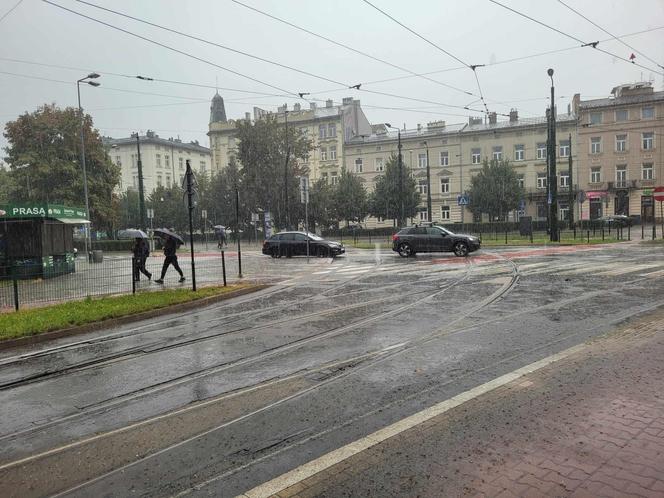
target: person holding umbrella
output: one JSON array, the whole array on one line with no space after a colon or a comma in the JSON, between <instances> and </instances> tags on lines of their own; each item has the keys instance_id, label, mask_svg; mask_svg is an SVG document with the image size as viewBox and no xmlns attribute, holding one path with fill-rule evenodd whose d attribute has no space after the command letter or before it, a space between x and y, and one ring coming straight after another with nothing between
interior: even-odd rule
<instances>
[{"instance_id":1,"label":"person holding umbrella","mask_svg":"<svg viewBox=\"0 0 664 498\"><path fill-rule=\"evenodd\" d=\"M185 282L185 278L181 269L178 263L176 251L178 246L184 243L181 237L167 229L159 229L154 231L154 234L163 239L164 239L164 249L163 249L165 257L160 278L154 282L163 285L166 273L169 266L172 265L179 274L180 276L179 283Z\"/></svg>"},{"instance_id":2,"label":"person holding umbrella","mask_svg":"<svg viewBox=\"0 0 664 498\"><path fill-rule=\"evenodd\" d=\"M218 248L221 249L222 247L227 245L226 238L226 234L225 227L221 225L215 225L214 227L218 240Z\"/></svg>"},{"instance_id":3,"label":"person holding umbrella","mask_svg":"<svg viewBox=\"0 0 664 498\"><path fill-rule=\"evenodd\" d=\"M136 237L133 248L134 264L134 281L140 281L140 273L143 273L151 281L152 274L146 269L146 261L149 254L149 248L145 238L140 237Z\"/></svg>"}]
</instances>

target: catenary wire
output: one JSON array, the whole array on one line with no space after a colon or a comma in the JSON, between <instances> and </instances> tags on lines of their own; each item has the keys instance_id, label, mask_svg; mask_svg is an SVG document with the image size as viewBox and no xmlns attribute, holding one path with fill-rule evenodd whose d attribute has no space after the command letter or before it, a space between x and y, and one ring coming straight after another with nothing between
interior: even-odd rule
<instances>
[{"instance_id":1,"label":"catenary wire","mask_svg":"<svg viewBox=\"0 0 664 498\"><path fill-rule=\"evenodd\" d=\"M20 0L4 14L0 18L0 22L1 22L13 12L23 1L24 0Z\"/></svg>"},{"instance_id":2,"label":"catenary wire","mask_svg":"<svg viewBox=\"0 0 664 498\"><path fill-rule=\"evenodd\" d=\"M417 73L404 67L382 59L330 38L312 31L251 6L237 0L231 0L236 4L246 8L269 18L315 37L323 40L362 56L389 66L396 69L409 73L410 75L420 77L426 80L468 95L474 95L474 93L442 82L428 77L424 74Z\"/></svg>"},{"instance_id":3,"label":"catenary wire","mask_svg":"<svg viewBox=\"0 0 664 498\"><path fill-rule=\"evenodd\" d=\"M644 54L622 40L621 38L614 35L610 32L563 1L559 0L557 1L564 6L602 31L608 35L611 36L611 40L615 40L619 42L634 52L641 55L646 59L655 64L662 69L664 69L664 67L656 61Z\"/></svg>"},{"instance_id":4,"label":"catenary wire","mask_svg":"<svg viewBox=\"0 0 664 498\"><path fill-rule=\"evenodd\" d=\"M622 60L640 67L647 70L660 74L660 72L651 68L613 53L598 47L599 42L595 42L587 43L577 37L536 19L528 15L501 3L496 0L488 0L491 2L518 15L556 32L564 36L580 43L584 47L591 47L594 49L618 59Z\"/></svg>"}]
</instances>

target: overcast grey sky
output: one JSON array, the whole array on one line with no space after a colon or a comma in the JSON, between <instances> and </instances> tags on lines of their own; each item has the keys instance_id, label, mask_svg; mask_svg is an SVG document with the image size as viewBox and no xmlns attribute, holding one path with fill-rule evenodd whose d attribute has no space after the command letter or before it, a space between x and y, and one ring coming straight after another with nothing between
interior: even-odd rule
<instances>
[{"instance_id":1,"label":"overcast grey sky","mask_svg":"<svg viewBox=\"0 0 664 498\"><path fill-rule=\"evenodd\" d=\"M208 144L206 134L213 88L146 81L108 74L138 75L215 87L217 80L229 118L238 118L255 106L271 110L287 101L290 108L298 97L268 96L243 92L282 94L310 93L309 98L341 100L345 95L360 99L371 123L389 122L410 128L439 118L455 124L479 113L437 104L483 109L477 100L478 88L473 71L397 24L361 0L335 0L324 2L301 0L240 0L246 4L418 74L449 69L428 76L436 83L365 57L275 21L228 0L94 0L90 2L314 74L335 82L327 81L268 64L70 0L51 0L58 4L272 85L278 90L65 11L39 0L24 0L0 22L0 120L2 124L45 103L76 106L76 80L90 71L101 72L101 88L82 87L83 105L103 134L117 137L128 136L132 131L153 129L163 137L175 136ZM522 116L543 115L549 90L548 67L554 68L559 110L564 110L575 91L585 98L607 96L614 85L651 79L659 91L664 83L661 69L638 53L636 60L653 71L633 65L590 48L579 48L503 64L495 64L509 59L578 46L578 42L526 19L487 0L444 1L440 0L372 0L372 3L468 65L490 64L476 70L489 109L503 114L516 107ZM569 5L615 36L664 26L664 0L564 0ZM543 21L585 42L604 40L611 37L555 0L500 0L506 5ZM624 38L626 43L664 66L664 28ZM600 43L599 47L626 58L633 52L616 40ZM17 4L18 0L0 0L0 18ZM11 59L76 68L72 70L7 61ZM371 93L367 90L427 101L422 102ZM439 84L442 83L476 95L469 95ZM360 91L345 88L362 82ZM400 110L372 108L367 106L404 108ZM56 81L2 74L12 73ZM369 83L406 76L396 81Z\"/></svg>"}]
</instances>

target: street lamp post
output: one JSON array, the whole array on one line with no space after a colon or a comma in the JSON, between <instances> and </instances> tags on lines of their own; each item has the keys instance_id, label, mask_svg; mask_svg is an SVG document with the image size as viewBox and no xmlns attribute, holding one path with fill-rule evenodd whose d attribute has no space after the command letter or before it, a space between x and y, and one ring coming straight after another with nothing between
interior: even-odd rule
<instances>
[{"instance_id":1,"label":"street lamp post","mask_svg":"<svg viewBox=\"0 0 664 498\"><path fill-rule=\"evenodd\" d=\"M77 84L78 104L80 124L81 158L81 162L83 173L84 194L86 213L89 219L90 217L89 200L88 191L86 166L84 132L84 118L81 104L80 83L84 82L91 86L97 87L101 85L99 82L89 80L101 77L96 73L90 73L85 77L77 80ZM85 249L86 257L89 258L90 240L90 229L89 225L85 225Z\"/></svg>"},{"instance_id":2,"label":"street lamp post","mask_svg":"<svg viewBox=\"0 0 664 498\"><path fill-rule=\"evenodd\" d=\"M427 189L427 218L429 222L432 222L432 210L431 187L430 171L429 156L429 149L427 140L421 143L426 147L426 167Z\"/></svg>"},{"instance_id":3,"label":"street lamp post","mask_svg":"<svg viewBox=\"0 0 664 498\"><path fill-rule=\"evenodd\" d=\"M550 68L547 72L551 79L551 99L549 117L549 185L550 219L550 241L558 241L558 221L557 184L556 157L556 124L554 92L554 85L553 78L554 70Z\"/></svg>"},{"instance_id":4,"label":"street lamp post","mask_svg":"<svg viewBox=\"0 0 664 498\"><path fill-rule=\"evenodd\" d=\"M138 228L144 229L146 228L145 215L144 181L140 148L140 137L138 132L131 136L135 136L137 145L137 158L138 178L139 200L139 217L140 227Z\"/></svg>"},{"instance_id":5,"label":"street lamp post","mask_svg":"<svg viewBox=\"0 0 664 498\"><path fill-rule=\"evenodd\" d=\"M401 226L405 223L405 215L403 193L403 172L402 147L400 129L396 127L393 127L390 123L385 123L385 126L394 129L398 130L398 159L399 181L399 192L400 210L399 214L398 225Z\"/></svg>"}]
</instances>

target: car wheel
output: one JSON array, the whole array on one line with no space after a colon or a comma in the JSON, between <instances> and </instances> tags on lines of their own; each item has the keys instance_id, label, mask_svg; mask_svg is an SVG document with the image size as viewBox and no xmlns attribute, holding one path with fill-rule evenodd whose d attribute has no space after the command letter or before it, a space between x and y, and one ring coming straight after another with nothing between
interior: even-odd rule
<instances>
[{"instance_id":1,"label":"car wheel","mask_svg":"<svg viewBox=\"0 0 664 498\"><path fill-rule=\"evenodd\" d=\"M401 257L409 257L414 255L414 252L411 245L409 243L403 242L398 246L398 252Z\"/></svg>"},{"instance_id":2,"label":"car wheel","mask_svg":"<svg viewBox=\"0 0 664 498\"><path fill-rule=\"evenodd\" d=\"M469 249L467 243L463 242L457 242L454 246L454 254L459 257L463 257L468 255L469 251Z\"/></svg>"},{"instance_id":3,"label":"car wheel","mask_svg":"<svg viewBox=\"0 0 664 498\"><path fill-rule=\"evenodd\" d=\"M280 257L279 250L277 247L273 247L270 254L272 258L278 258Z\"/></svg>"}]
</instances>

